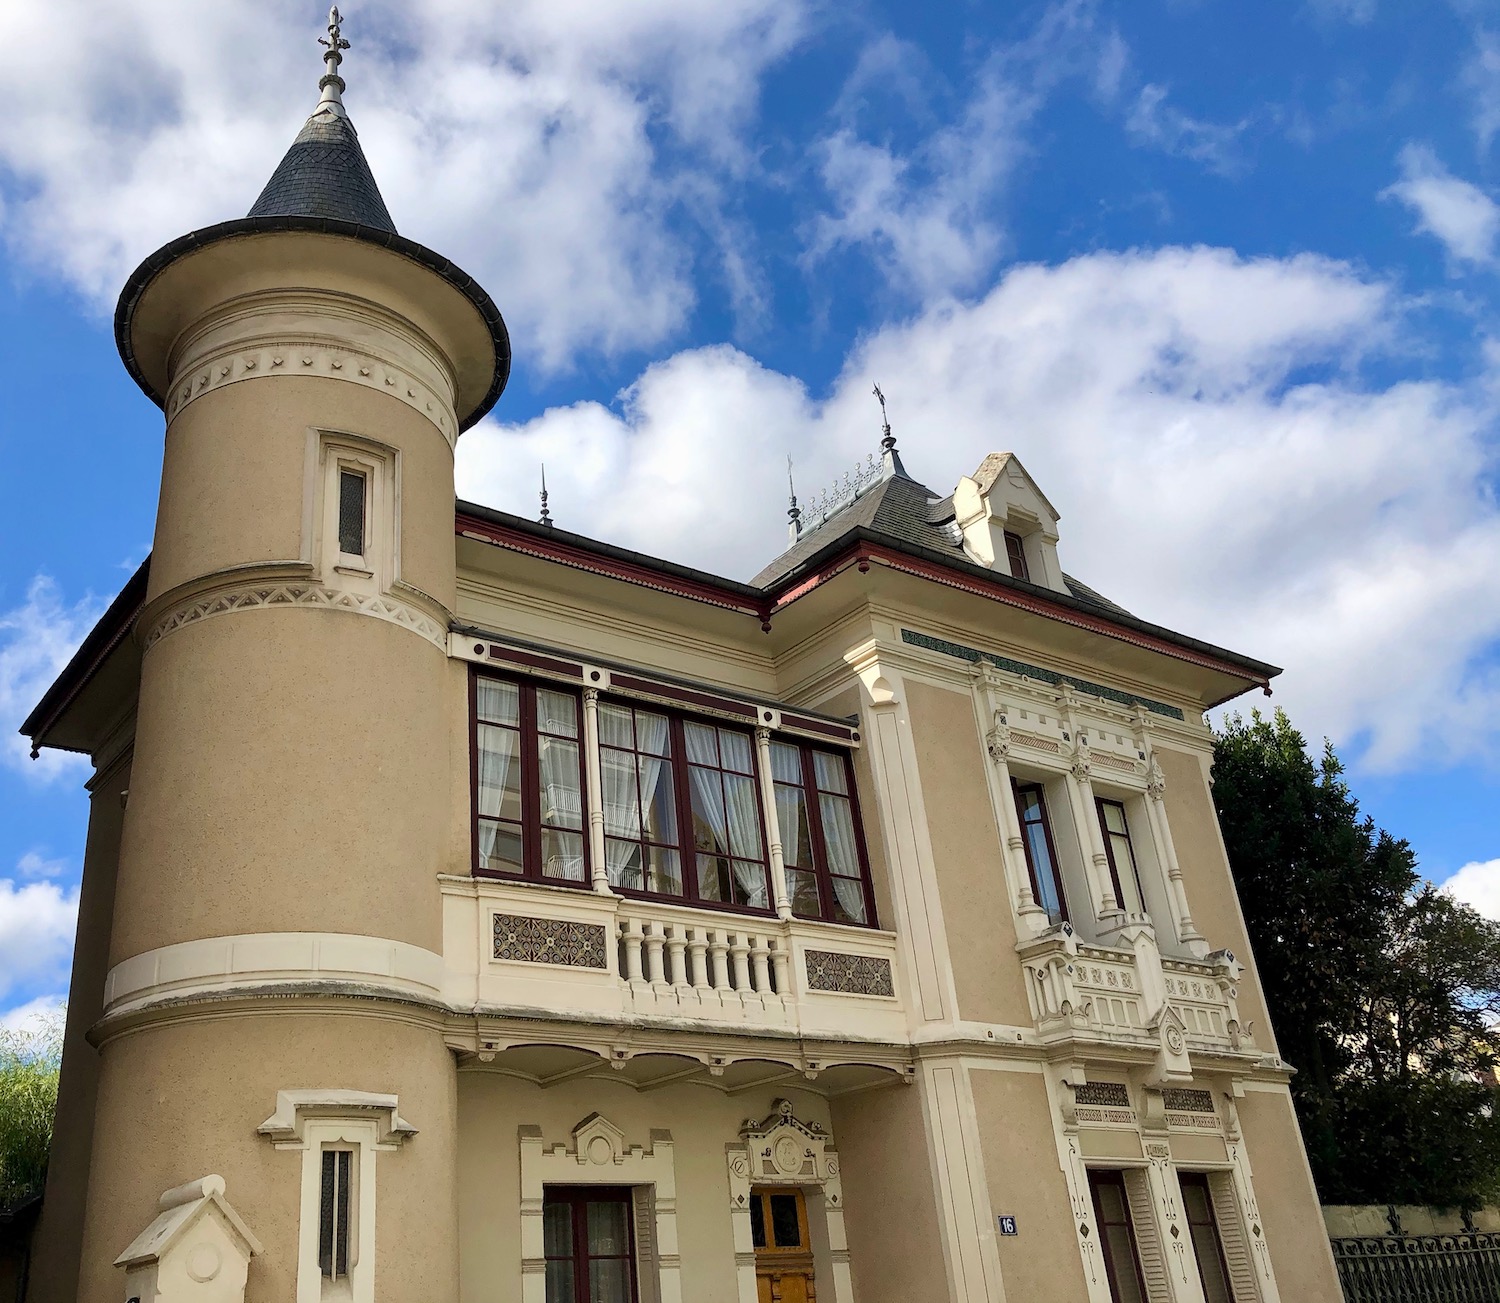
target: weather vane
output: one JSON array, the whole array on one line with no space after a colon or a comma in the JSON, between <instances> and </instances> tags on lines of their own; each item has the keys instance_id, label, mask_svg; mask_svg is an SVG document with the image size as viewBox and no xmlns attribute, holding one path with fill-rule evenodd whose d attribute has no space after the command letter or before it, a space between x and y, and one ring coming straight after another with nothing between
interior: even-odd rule
<instances>
[{"instance_id":1,"label":"weather vane","mask_svg":"<svg viewBox=\"0 0 1500 1303\"><path fill-rule=\"evenodd\" d=\"M342 58L342 51L350 48L350 42L341 35L342 17L336 5L330 9L327 27L328 38L318 38L318 43L326 47L323 57L326 66L324 74L319 83L322 94L319 105L319 110L327 109L340 116L344 114L341 96L346 87L338 71Z\"/></svg>"},{"instance_id":2,"label":"weather vane","mask_svg":"<svg viewBox=\"0 0 1500 1303\"><path fill-rule=\"evenodd\" d=\"M327 28L329 39L318 38L318 42L328 48L329 52L324 58L337 60L341 59L341 51L350 48L350 42L342 37L341 28L342 18L336 5L330 8Z\"/></svg>"},{"instance_id":3,"label":"weather vane","mask_svg":"<svg viewBox=\"0 0 1500 1303\"><path fill-rule=\"evenodd\" d=\"M896 442L891 432L891 428L887 417L886 400L878 384L875 384L873 388L874 395L880 403L882 414L882 425L883 435L881 445L882 451L889 451L894 448Z\"/></svg>"},{"instance_id":4,"label":"weather vane","mask_svg":"<svg viewBox=\"0 0 1500 1303\"><path fill-rule=\"evenodd\" d=\"M548 491L546 486L545 469L544 462L541 466L540 515L540 523L551 528L553 523L548 504Z\"/></svg>"}]
</instances>

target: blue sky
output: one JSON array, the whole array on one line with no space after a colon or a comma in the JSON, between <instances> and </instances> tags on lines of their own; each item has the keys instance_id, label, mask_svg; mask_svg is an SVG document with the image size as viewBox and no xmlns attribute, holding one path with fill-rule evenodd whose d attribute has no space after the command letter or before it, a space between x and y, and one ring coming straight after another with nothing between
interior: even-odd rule
<instances>
[{"instance_id":1,"label":"blue sky","mask_svg":"<svg viewBox=\"0 0 1500 1303\"><path fill-rule=\"evenodd\" d=\"M1415 846L1425 871L1500 916L1500 743L1500 512L1495 497L1500 393L1500 7L1342 0L1246 6L1210 0L918 5L805 0L429 0L348 5L347 102L398 228L475 272L507 313L516 348L516 376L496 413L459 444L462 494L530 513L543 459L561 525L741 577L755 572L782 540L784 456L793 454L804 495L864 457L878 439L877 380L913 474L944 494L992 448L1016 451L1060 509L1064 567L1143 616L1287 666L1276 695L1310 736L1335 739L1367 811ZM288 1L18 1L0 11L0 656L0 731L9 736L89 624L149 549L161 455L160 417L123 375L108 328L115 293L138 259L181 232L245 212L317 97L319 6ZM31 763L20 740L0 744L0 1017L64 990L85 824L84 763L55 757Z\"/></svg>"}]
</instances>

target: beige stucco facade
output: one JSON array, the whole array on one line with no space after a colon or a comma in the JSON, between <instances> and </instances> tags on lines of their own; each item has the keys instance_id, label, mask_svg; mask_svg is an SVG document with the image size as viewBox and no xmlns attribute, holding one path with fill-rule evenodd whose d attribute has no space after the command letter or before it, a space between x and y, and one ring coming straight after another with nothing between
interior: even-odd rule
<instances>
[{"instance_id":1,"label":"beige stucco facade","mask_svg":"<svg viewBox=\"0 0 1500 1303\"><path fill-rule=\"evenodd\" d=\"M248 229L186 251L156 271L135 300L133 362L168 416L158 531L145 590L39 707L37 741L90 751L97 763L57 1133L29 1300L107 1303L142 1273L175 1271L175 1244L115 1262L160 1217L178 1228L192 1275L215 1254L245 1256L243 1299L550 1303L544 1212L558 1190L628 1190L636 1303L754 1303L767 1262L749 1211L758 1191L800 1194L817 1297L839 1303L1109 1301L1089 1173L1123 1172L1146 1291L1153 1303L1198 1303L1204 1294L1184 1230L1179 1173L1207 1173L1236 1303L1333 1303L1339 1291L1213 811L1204 708L1260 681L1247 663L1070 597L1059 564L1058 517L1014 459L989 459L963 486L963 549L948 568L859 539L786 585L757 591L454 502L453 446L498 369L492 327L433 265L348 234ZM768 896L739 909L621 889L606 870L599 711L613 701L737 731L753 749ZM587 874L568 884L477 873L475 676L495 674L576 700ZM862 924L794 912L769 747L850 758L873 915ZM1044 794L1068 923L1039 904L1014 785ZM1119 806L1139 870L1139 900L1117 899L1096 801ZM1005 530L1030 520L1037 583L1001 574ZM319 1167L328 1153L351 1154L346 1211L329 1213ZM347 1216L348 1267L320 1266L322 1220ZM348 552L340 497L345 471L360 480L359 552Z\"/></svg>"}]
</instances>

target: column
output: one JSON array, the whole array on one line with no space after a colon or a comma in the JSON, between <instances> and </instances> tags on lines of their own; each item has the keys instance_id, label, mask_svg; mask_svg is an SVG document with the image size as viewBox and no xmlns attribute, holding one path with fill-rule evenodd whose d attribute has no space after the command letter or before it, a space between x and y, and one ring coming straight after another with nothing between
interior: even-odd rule
<instances>
[{"instance_id":1,"label":"column","mask_svg":"<svg viewBox=\"0 0 1500 1303\"><path fill-rule=\"evenodd\" d=\"M591 876L593 889L597 894L613 895L608 879L604 825L604 806L598 718L598 689L586 687L583 692L584 719L585 780L587 785L588 831L592 871Z\"/></svg>"},{"instance_id":2,"label":"column","mask_svg":"<svg viewBox=\"0 0 1500 1303\"><path fill-rule=\"evenodd\" d=\"M770 729L761 725L755 731L763 808L766 813L766 821L773 901L778 918L787 921L793 917L787 892L783 845L776 801L774 779L771 766Z\"/></svg>"},{"instance_id":3,"label":"column","mask_svg":"<svg viewBox=\"0 0 1500 1303\"><path fill-rule=\"evenodd\" d=\"M1149 766L1146 802L1150 824L1159 858L1165 868L1172 904L1177 915L1176 928L1178 939L1185 944L1203 943L1204 939L1197 929L1191 916L1183 880L1164 806L1165 778L1153 753L1148 750Z\"/></svg>"}]
</instances>

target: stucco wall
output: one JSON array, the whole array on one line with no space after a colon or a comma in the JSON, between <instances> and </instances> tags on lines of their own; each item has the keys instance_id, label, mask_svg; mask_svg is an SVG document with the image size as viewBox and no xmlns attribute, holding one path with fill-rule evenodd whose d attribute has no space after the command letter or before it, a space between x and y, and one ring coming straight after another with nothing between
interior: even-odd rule
<instances>
[{"instance_id":1,"label":"stucco wall","mask_svg":"<svg viewBox=\"0 0 1500 1303\"><path fill-rule=\"evenodd\" d=\"M1281 1298L1288 1303L1343 1303L1331 1251L1299 1134L1289 1092L1281 1088L1269 1090L1248 1090L1236 1104L1251 1165L1258 1205Z\"/></svg>"},{"instance_id":2,"label":"stucco wall","mask_svg":"<svg viewBox=\"0 0 1500 1303\"><path fill-rule=\"evenodd\" d=\"M128 758L96 781L91 800L57 1109L42 1213L35 1232L28 1303L71 1303L76 1289L99 1076L98 1052L86 1041L86 1031L100 1017L109 950L121 829L124 813L121 795L131 784Z\"/></svg>"},{"instance_id":3,"label":"stucco wall","mask_svg":"<svg viewBox=\"0 0 1500 1303\"><path fill-rule=\"evenodd\" d=\"M996 1238L1007 1299L1026 1300L1086 1298L1086 1289L1066 1181L1059 1164L1052 1113L1042 1073L971 1069L969 1073L992 1207L996 1216L1016 1215L1018 1234Z\"/></svg>"},{"instance_id":4,"label":"stucco wall","mask_svg":"<svg viewBox=\"0 0 1500 1303\"><path fill-rule=\"evenodd\" d=\"M276 1150L255 1128L275 1111L277 1089L336 1088L398 1094L401 1113L419 1132L398 1150L377 1155L377 1298L452 1303L457 1291L455 1072L451 1055L436 1032L372 1011L362 1016L285 1011L162 1025L108 1043L104 1046L79 1303L120 1303L124 1274L109 1264L152 1219L162 1191L212 1172L225 1177L227 1199L266 1247L251 1263L245 1303L285 1303L294 1297L302 1153Z\"/></svg>"},{"instance_id":5,"label":"stucco wall","mask_svg":"<svg viewBox=\"0 0 1500 1303\"><path fill-rule=\"evenodd\" d=\"M907 681L908 706L959 1009L959 1018L1012 1024L1029 1023L1030 1015L1014 946L1016 937L1001 854L1001 842L984 773L985 751L978 734L971 696Z\"/></svg>"},{"instance_id":6,"label":"stucco wall","mask_svg":"<svg viewBox=\"0 0 1500 1303\"><path fill-rule=\"evenodd\" d=\"M859 1093L833 1102L834 1135L839 1149L846 1203L845 1216L857 1303L907 1303L948 1298L948 1291L931 1154L917 1086Z\"/></svg>"},{"instance_id":7,"label":"stucco wall","mask_svg":"<svg viewBox=\"0 0 1500 1303\"><path fill-rule=\"evenodd\" d=\"M545 1089L497 1072L478 1070L459 1074L459 1171L462 1303L510 1303L519 1298L521 1277L519 1125L540 1125L545 1146L571 1143L572 1129L596 1111L624 1132L627 1146L650 1147L652 1128L672 1132L684 1303L738 1303L725 1148L739 1143L739 1129L746 1118L762 1119L771 1114L776 1097L791 1098L798 1117L827 1128L831 1125L826 1100L791 1088L755 1090L729 1097L715 1090L685 1085L644 1094L623 1083L582 1078ZM850 1194L846 1178L846 1204L852 1204L865 1196Z\"/></svg>"}]
</instances>

